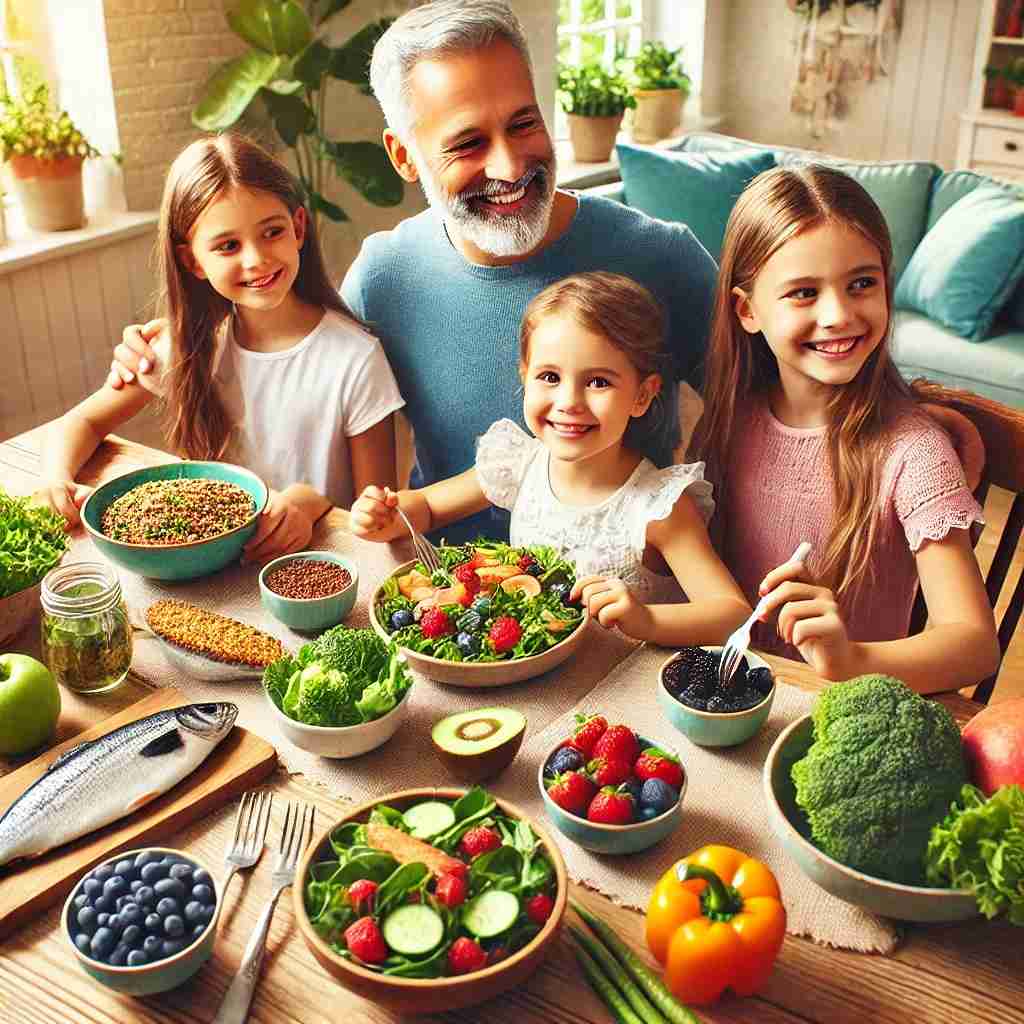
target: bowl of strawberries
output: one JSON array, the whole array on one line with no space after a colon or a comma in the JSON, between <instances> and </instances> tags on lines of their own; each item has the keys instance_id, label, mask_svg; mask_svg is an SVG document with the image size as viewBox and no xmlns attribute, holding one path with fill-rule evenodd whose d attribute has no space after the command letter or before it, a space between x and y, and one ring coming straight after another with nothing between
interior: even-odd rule
<instances>
[{"instance_id":1,"label":"bowl of strawberries","mask_svg":"<svg viewBox=\"0 0 1024 1024\"><path fill-rule=\"evenodd\" d=\"M560 832L575 843L595 853L626 854L649 848L675 830L681 819L681 806L688 779L677 752L663 743L641 736L624 724L609 724L603 715L578 714L576 728L556 744L538 767L538 783L549 818Z\"/></svg>"}]
</instances>

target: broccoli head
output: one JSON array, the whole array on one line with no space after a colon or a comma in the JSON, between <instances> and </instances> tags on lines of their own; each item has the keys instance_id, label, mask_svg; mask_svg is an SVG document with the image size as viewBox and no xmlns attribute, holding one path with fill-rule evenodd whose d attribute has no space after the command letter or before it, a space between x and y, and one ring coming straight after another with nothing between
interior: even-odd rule
<instances>
[{"instance_id":1,"label":"broccoli head","mask_svg":"<svg viewBox=\"0 0 1024 1024\"><path fill-rule=\"evenodd\" d=\"M299 690L294 717L306 724L332 727L356 724L362 719L352 709L353 696L347 674L336 669L325 669L315 663L302 670L299 681Z\"/></svg>"},{"instance_id":2,"label":"broccoli head","mask_svg":"<svg viewBox=\"0 0 1024 1024\"><path fill-rule=\"evenodd\" d=\"M895 678L871 673L831 687L821 695L812 714L814 738L808 753L791 768L797 803L805 813L814 843L828 856L866 874L908 884L924 884L924 856L932 826L942 820L966 779L959 728L943 705L925 699Z\"/></svg>"}]
</instances>

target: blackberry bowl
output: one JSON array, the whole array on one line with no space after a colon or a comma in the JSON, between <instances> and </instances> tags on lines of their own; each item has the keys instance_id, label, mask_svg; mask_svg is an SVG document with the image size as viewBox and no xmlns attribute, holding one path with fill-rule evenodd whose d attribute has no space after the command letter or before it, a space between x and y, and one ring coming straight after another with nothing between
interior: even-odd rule
<instances>
[{"instance_id":1,"label":"blackberry bowl","mask_svg":"<svg viewBox=\"0 0 1024 1024\"><path fill-rule=\"evenodd\" d=\"M703 746L732 746L745 742L759 731L768 717L775 694L775 680L770 666L751 650L745 650L732 687L727 694L721 694L717 687L717 676L722 647L716 646L684 648L666 660L659 672L658 700L669 722L694 743Z\"/></svg>"}]
</instances>

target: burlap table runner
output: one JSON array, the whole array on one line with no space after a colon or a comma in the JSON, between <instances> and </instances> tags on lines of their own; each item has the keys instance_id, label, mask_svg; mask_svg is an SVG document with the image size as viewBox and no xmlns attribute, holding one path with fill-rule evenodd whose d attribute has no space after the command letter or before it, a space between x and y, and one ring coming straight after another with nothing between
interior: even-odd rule
<instances>
[{"instance_id":1,"label":"burlap table runner","mask_svg":"<svg viewBox=\"0 0 1024 1024\"><path fill-rule=\"evenodd\" d=\"M788 912L788 931L836 946L859 950L889 952L898 937L894 926L835 899L809 881L783 851L769 827L761 793L761 768L768 750L781 728L810 709L814 695L780 683L769 722L757 737L738 748L719 752L694 746L672 728L658 708L654 690L665 650L643 647L592 624L584 644L566 664L539 678L489 691L445 686L418 675L409 696L409 720L383 747L353 760L324 759L295 747L279 733L259 682L210 683L185 676L167 662L157 641L145 630L144 609L161 597L177 597L249 623L277 637L293 652L308 639L275 621L260 605L256 566L233 566L211 577L177 584L145 579L123 571L119 575L136 633L132 672L153 686L174 685L192 700L231 700L239 705L239 724L274 743L282 766L328 788L336 798L362 802L399 789L452 782L431 752L429 733L437 719L452 712L493 704L513 705L528 718L527 738L515 762L488 787L542 822L548 821L536 783L537 764L550 747L571 731L575 711L600 712L680 751L689 778L682 825L676 834L649 851L620 858L591 854L565 839L560 844L571 878L593 887L620 904L644 909L652 886L674 860L709 842L731 844L766 862L777 876ZM368 602L380 580L410 556L407 546L365 543L342 530L320 530L310 547L344 552L354 558L360 570L357 604L345 624L368 626ZM100 557L88 539L76 539L66 560L78 561Z\"/></svg>"}]
</instances>

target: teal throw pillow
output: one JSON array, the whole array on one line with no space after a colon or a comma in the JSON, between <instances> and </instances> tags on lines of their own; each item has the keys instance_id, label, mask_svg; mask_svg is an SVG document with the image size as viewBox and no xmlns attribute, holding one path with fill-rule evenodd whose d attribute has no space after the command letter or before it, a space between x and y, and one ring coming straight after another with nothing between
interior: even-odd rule
<instances>
[{"instance_id":1,"label":"teal throw pillow","mask_svg":"<svg viewBox=\"0 0 1024 1024\"><path fill-rule=\"evenodd\" d=\"M643 148L619 143L617 150L626 200L629 205L659 219L685 223L717 261L719 255L728 218L736 199L751 179L775 165L772 152L751 150L737 153L693 153Z\"/></svg>"},{"instance_id":2,"label":"teal throw pillow","mask_svg":"<svg viewBox=\"0 0 1024 1024\"><path fill-rule=\"evenodd\" d=\"M1024 201L1001 187L981 184L952 205L926 234L914 253L896 289L895 305L899 308L917 311L937 321L965 339L982 342L989 334L996 316L1024 275Z\"/></svg>"}]
</instances>

